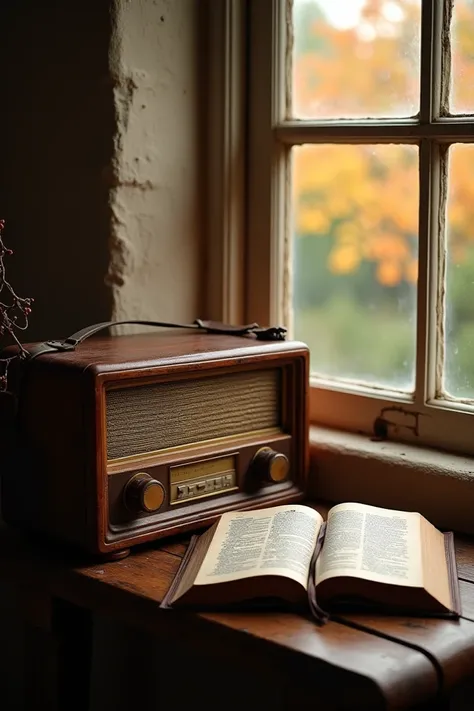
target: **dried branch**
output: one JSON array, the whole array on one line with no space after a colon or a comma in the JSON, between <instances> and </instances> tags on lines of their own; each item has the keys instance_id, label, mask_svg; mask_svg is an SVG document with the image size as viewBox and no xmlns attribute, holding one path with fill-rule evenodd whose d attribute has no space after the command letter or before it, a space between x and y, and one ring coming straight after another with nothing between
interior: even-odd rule
<instances>
[{"instance_id":1,"label":"dried branch","mask_svg":"<svg viewBox=\"0 0 474 711\"><path fill-rule=\"evenodd\" d=\"M17 354L0 357L0 392L7 390L9 364L16 358L25 358L28 354L21 344L16 332L27 330L28 326L28 318L31 311L32 298L23 298L18 296L6 278L6 272L4 258L13 254L12 250L5 246L2 235L5 224L5 220L0 220L0 342L5 337L9 337L18 348Z\"/></svg>"}]
</instances>

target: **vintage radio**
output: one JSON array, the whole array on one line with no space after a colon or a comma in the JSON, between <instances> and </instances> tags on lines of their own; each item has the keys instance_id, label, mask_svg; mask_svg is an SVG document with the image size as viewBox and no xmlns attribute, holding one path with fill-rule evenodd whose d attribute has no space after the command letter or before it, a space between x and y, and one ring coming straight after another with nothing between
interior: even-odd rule
<instances>
[{"instance_id":1,"label":"vintage radio","mask_svg":"<svg viewBox=\"0 0 474 711\"><path fill-rule=\"evenodd\" d=\"M110 323L86 329L67 340L25 346L31 357L20 363L14 453L2 472L2 512L7 523L45 534L95 554L110 557L126 555L132 545L208 526L223 512L299 501L304 496L308 464L308 349L304 343L281 340L284 329L262 329L255 325L239 328L198 321L179 330L158 330L147 334L88 337Z\"/></svg>"}]
</instances>

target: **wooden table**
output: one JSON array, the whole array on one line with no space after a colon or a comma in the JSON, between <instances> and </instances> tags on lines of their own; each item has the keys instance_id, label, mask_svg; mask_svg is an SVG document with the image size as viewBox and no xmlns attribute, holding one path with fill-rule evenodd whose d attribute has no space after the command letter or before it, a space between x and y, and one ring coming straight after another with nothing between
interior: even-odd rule
<instances>
[{"instance_id":1,"label":"wooden table","mask_svg":"<svg viewBox=\"0 0 474 711\"><path fill-rule=\"evenodd\" d=\"M99 612L155 635L164 654L159 673L161 709L190 709L197 705L212 709L307 709L424 709L432 711L448 708L448 697L455 686L474 675L474 543L458 536L456 546L464 616L459 621L366 615L351 615L318 629L310 619L286 613L244 613L194 614L163 610L158 608L185 551L186 538L145 546L121 561L93 564L66 559L64 554L40 546L7 529L0 529L0 579L14 587L18 607L29 623L28 696L31 709L86 711L88 704L92 641L92 615Z\"/></svg>"}]
</instances>

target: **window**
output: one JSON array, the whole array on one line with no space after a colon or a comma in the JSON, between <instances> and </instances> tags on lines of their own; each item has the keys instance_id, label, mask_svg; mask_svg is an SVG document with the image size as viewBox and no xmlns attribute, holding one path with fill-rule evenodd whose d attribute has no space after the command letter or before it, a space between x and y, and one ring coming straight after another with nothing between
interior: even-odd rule
<instances>
[{"instance_id":1,"label":"window","mask_svg":"<svg viewBox=\"0 0 474 711\"><path fill-rule=\"evenodd\" d=\"M248 219L248 313L262 323L285 321L294 337L309 344L311 351L311 418L316 423L463 452L474 453L474 223L474 0L254 0L249 4L250 72Z\"/></svg>"}]
</instances>

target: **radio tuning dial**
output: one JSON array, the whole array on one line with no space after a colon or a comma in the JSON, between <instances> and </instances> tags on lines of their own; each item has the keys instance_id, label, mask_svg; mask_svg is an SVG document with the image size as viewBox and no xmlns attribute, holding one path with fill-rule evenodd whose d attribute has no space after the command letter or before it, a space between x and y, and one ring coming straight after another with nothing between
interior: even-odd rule
<instances>
[{"instance_id":1,"label":"radio tuning dial","mask_svg":"<svg viewBox=\"0 0 474 711\"><path fill-rule=\"evenodd\" d=\"M165 496L164 488L161 483L154 479L149 474L141 472L134 475L127 483L124 490L124 500L126 507L132 511L143 513L152 513L158 511L164 502Z\"/></svg>"},{"instance_id":2,"label":"radio tuning dial","mask_svg":"<svg viewBox=\"0 0 474 711\"><path fill-rule=\"evenodd\" d=\"M269 447L262 447L255 454L251 464L252 476L256 477L259 481L264 481L276 483L281 482L286 480L288 476L290 467L288 457L283 453L276 451Z\"/></svg>"}]
</instances>

